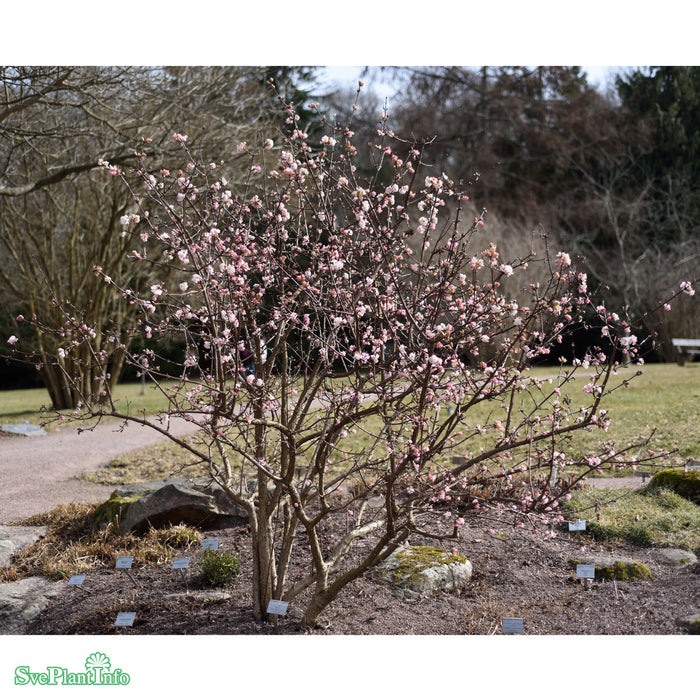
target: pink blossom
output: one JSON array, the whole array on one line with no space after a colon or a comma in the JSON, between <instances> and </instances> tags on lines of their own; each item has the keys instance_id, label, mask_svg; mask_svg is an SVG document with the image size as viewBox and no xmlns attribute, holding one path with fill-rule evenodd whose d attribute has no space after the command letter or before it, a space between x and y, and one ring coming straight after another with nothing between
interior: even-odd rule
<instances>
[{"instance_id":1,"label":"pink blossom","mask_svg":"<svg viewBox=\"0 0 700 700\"><path fill-rule=\"evenodd\" d=\"M512 266L510 265L504 264L499 267L500 271L504 273L507 276L512 276L514 271Z\"/></svg>"},{"instance_id":2,"label":"pink blossom","mask_svg":"<svg viewBox=\"0 0 700 700\"><path fill-rule=\"evenodd\" d=\"M18 338L14 335L12 335L8 338L7 342L8 344L13 345L17 343L18 342Z\"/></svg>"},{"instance_id":3,"label":"pink blossom","mask_svg":"<svg viewBox=\"0 0 700 700\"><path fill-rule=\"evenodd\" d=\"M692 296L696 293L692 286L691 282L685 281L684 281L680 283L680 289L686 294L690 296Z\"/></svg>"}]
</instances>

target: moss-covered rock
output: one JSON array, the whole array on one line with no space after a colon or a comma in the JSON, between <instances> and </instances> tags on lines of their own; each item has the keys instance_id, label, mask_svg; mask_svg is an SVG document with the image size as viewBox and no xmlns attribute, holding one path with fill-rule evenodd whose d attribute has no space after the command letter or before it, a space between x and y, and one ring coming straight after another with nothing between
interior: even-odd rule
<instances>
[{"instance_id":1,"label":"moss-covered rock","mask_svg":"<svg viewBox=\"0 0 700 700\"><path fill-rule=\"evenodd\" d=\"M379 582L395 586L411 595L424 595L438 590L445 591L460 587L470 580L472 572L471 563L464 556L448 554L442 549L426 546L410 546L400 548L390 555L384 563L375 568L374 577Z\"/></svg>"},{"instance_id":2,"label":"moss-covered rock","mask_svg":"<svg viewBox=\"0 0 700 700\"><path fill-rule=\"evenodd\" d=\"M700 634L700 613L683 618L679 621L689 634Z\"/></svg>"},{"instance_id":3,"label":"moss-covered rock","mask_svg":"<svg viewBox=\"0 0 700 700\"><path fill-rule=\"evenodd\" d=\"M683 497L696 503L700 504L700 470L692 470L686 471L682 468L661 470L654 475L649 485L648 489L664 489L672 491Z\"/></svg>"},{"instance_id":4,"label":"moss-covered rock","mask_svg":"<svg viewBox=\"0 0 700 700\"><path fill-rule=\"evenodd\" d=\"M133 503L141 497L141 495L133 495L127 496L115 491L111 495L107 501L97 506L93 514L93 523L95 527L100 528L112 523L118 523L129 504Z\"/></svg>"},{"instance_id":5,"label":"moss-covered rock","mask_svg":"<svg viewBox=\"0 0 700 700\"><path fill-rule=\"evenodd\" d=\"M574 568L580 564L595 565L595 576L596 580L628 580L639 579L643 580L652 578L651 570L646 565L634 560L622 559L618 559L607 557L581 557L570 559L569 563Z\"/></svg>"}]
</instances>

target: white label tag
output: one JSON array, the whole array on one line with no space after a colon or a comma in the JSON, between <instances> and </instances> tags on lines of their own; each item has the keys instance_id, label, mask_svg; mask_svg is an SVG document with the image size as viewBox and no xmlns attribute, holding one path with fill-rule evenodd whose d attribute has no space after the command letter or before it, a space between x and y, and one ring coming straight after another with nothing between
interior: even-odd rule
<instances>
[{"instance_id":1,"label":"white label tag","mask_svg":"<svg viewBox=\"0 0 700 700\"><path fill-rule=\"evenodd\" d=\"M81 575L75 575L71 576L67 583L67 585L81 585L84 581L87 575L83 574Z\"/></svg>"},{"instance_id":2,"label":"white label tag","mask_svg":"<svg viewBox=\"0 0 700 700\"><path fill-rule=\"evenodd\" d=\"M586 521L579 519L573 522L569 522L568 527L569 531L586 531Z\"/></svg>"},{"instance_id":3,"label":"white label tag","mask_svg":"<svg viewBox=\"0 0 700 700\"><path fill-rule=\"evenodd\" d=\"M132 565L133 561L133 556L119 556L116 561L116 569L130 569Z\"/></svg>"},{"instance_id":4,"label":"white label tag","mask_svg":"<svg viewBox=\"0 0 700 700\"><path fill-rule=\"evenodd\" d=\"M172 569L186 569L189 565L190 558L176 558L173 562Z\"/></svg>"},{"instance_id":5,"label":"white label tag","mask_svg":"<svg viewBox=\"0 0 700 700\"><path fill-rule=\"evenodd\" d=\"M202 550L206 551L209 550L218 550L218 538L210 538L203 540L202 545Z\"/></svg>"},{"instance_id":6,"label":"white label tag","mask_svg":"<svg viewBox=\"0 0 700 700\"><path fill-rule=\"evenodd\" d=\"M270 600L267 609L267 613L272 614L282 615L286 614L288 609L289 603L285 601L274 600Z\"/></svg>"},{"instance_id":7,"label":"white label tag","mask_svg":"<svg viewBox=\"0 0 700 700\"><path fill-rule=\"evenodd\" d=\"M523 618L503 618L502 627L503 633L523 633Z\"/></svg>"},{"instance_id":8,"label":"white label tag","mask_svg":"<svg viewBox=\"0 0 700 700\"><path fill-rule=\"evenodd\" d=\"M580 578L584 578L595 579L595 565L587 565L579 564L576 568L576 576Z\"/></svg>"},{"instance_id":9,"label":"white label tag","mask_svg":"<svg viewBox=\"0 0 700 700\"><path fill-rule=\"evenodd\" d=\"M136 613L132 612L119 612L114 624L117 626L132 626L134 622Z\"/></svg>"}]
</instances>

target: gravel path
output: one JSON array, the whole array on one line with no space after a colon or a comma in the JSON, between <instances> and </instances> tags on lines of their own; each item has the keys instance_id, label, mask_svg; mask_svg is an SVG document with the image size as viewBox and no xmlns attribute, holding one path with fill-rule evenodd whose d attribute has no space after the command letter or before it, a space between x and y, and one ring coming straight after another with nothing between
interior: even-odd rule
<instances>
[{"instance_id":1,"label":"gravel path","mask_svg":"<svg viewBox=\"0 0 700 700\"><path fill-rule=\"evenodd\" d=\"M88 483L77 478L82 473L95 470L122 454L163 441L162 435L150 428L131 423L122 428L116 423L102 423L92 430L79 433L76 428L64 427L49 435L33 437L7 436L0 438L0 526L10 521L48 511L59 505L74 502L98 502L107 498L113 490L113 486ZM587 483L594 486L639 488L642 484L641 476L604 479L590 479ZM184 435L193 430L192 425L184 421L172 424L173 432Z\"/></svg>"},{"instance_id":2,"label":"gravel path","mask_svg":"<svg viewBox=\"0 0 700 700\"><path fill-rule=\"evenodd\" d=\"M117 423L102 423L92 430L79 433L77 428L65 427L47 435L31 437L5 435L0 440L0 525L15 519L49 511L58 505L74 502L97 502L107 498L115 487L107 485L93 484L76 478L82 473L97 469L122 454L163 441L162 435L150 428L130 423L123 428ZM173 432L181 435L193 431L192 425L183 421L172 425Z\"/></svg>"},{"instance_id":3,"label":"gravel path","mask_svg":"<svg viewBox=\"0 0 700 700\"><path fill-rule=\"evenodd\" d=\"M620 488L628 488L635 489L649 483L649 478L644 479L640 476L629 476L627 477L616 477L587 479L585 483L590 486L615 489Z\"/></svg>"}]
</instances>

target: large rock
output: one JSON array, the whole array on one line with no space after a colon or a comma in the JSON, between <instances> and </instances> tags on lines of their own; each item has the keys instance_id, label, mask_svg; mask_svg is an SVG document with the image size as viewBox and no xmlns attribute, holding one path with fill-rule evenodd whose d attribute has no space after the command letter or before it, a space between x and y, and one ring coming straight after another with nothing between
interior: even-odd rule
<instances>
[{"instance_id":1,"label":"large rock","mask_svg":"<svg viewBox=\"0 0 700 700\"><path fill-rule=\"evenodd\" d=\"M0 584L0 634L20 634L26 624L48 606L51 598L60 592L65 583L53 582L41 577L30 577L15 582Z\"/></svg>"},{"instance_id":2,"label":"large rock","mask_svg":"<svg viewBox=\"0 0 700 700\"><path fill-rule=\"evenodd\" d=\"M652 479L649 486L650 489L665 489L673 491L679 495L700 505L700 470L693 468L687 471L683 468L674 468L660 471L655 474Z\"/></svg>"},{"instance_id":3,"label":"large rock","mask_svg":"<svg viewBox=\"0 0 700 700\"><path fill-rule=\"evenodd\" d=\"M393 585L409 597L426 595L436 591L448 591L463 586L470 580L472 573L472 565L464 556L451 555L438 548L422 546L409 546L399 548L388 557L386 561L374 569L374 577L378 582Z\"/></svg>"},{"instance_id":4,"label":"large rock","mask_svg":"<svg viewBox=\"0 0 700 700\"><path fill-rule=\"evenodd\" d=\"M4 526L0 528L0 567L6 566L10 563L10 559L15 550L27 545L35 542L46 535L47 530L47 526Z\"/></svg>"},{"instance_id":5,"label":"large rock","mask_svg":"<svg viewBox=\"0 0 700 700\"><path fill-rule=\"evenodd\" d=\"M142 533L152 527L162 527L178 524L185 524L198 527L224 527L234 524L238 518L246 518L246 512L232 500L221 487L206 480L187 480L179 478L125 485L115 490L107 501L96 509L94 517L97 526L111 521L116 523L121 532L132 531Z\"/></svg>"},{"instance_id":6,"label":"large rock","mask_svg":"<svg viewBox=\"0 0 700 700\"><path fill-rule=\"evenodd\" d=\"M676 548L660 548L654 553L657 561L670 566L681 567L693 565L697 563L697 557L693 552Z\"/></svg>"}]
</instances>

